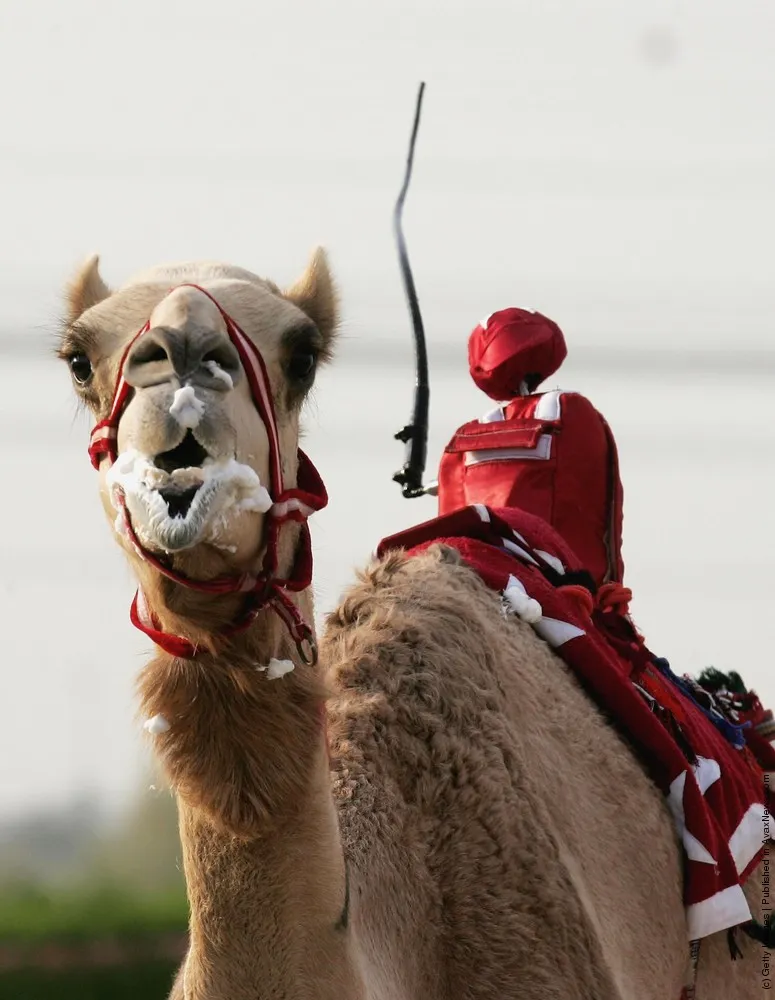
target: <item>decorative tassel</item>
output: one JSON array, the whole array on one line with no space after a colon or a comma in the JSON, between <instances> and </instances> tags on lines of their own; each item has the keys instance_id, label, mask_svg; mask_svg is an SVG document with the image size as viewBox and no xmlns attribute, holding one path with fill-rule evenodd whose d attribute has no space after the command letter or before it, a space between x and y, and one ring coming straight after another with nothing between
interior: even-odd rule
<instances>
[{"instance_id":1,"label":"decorative tassel","mask_svg":"<svg viewBox=\"0 0 775 1000\"><path fill-rule=\"evenodd\" d=\"M510 586L504 591L503 596L509 607L520 619L530 624L534 624L541 620L542 616L542 609L540 604L535 600L527 595L524 590L517 586Z\"/></svg>"},{"instance_id":2,"label":"decorative tassel","mask_svg":"<svg viewBox=\"0 0 775 1000\"><path fill-rule=\"evenodd\" d=\"M775 928L772 922L760 923L756 920L752 920L740 925L741 930L749 937L757 941L769 950L775 949Z\"/></svg>"},{"instance_id":3,"label":"decorative tassel","mask_svg":"<svg viewBox=\"0 0 775 1000\"><path fill-rule=\"evenodd\" d=\"M737 935L738 927L730 927L727 933L727 941L731 959L733 961L743 957L743 954L737 942Z\"/></svg>"}]
</instances>

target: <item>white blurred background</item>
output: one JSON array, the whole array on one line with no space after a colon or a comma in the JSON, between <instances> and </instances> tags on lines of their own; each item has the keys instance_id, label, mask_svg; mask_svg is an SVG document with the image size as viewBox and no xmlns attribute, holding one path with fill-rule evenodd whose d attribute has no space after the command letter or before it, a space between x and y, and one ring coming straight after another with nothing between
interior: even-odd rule
<instances>
[{"instance_id":1,"label":"white blurred background","mask_svg":"<svg viewBox=\"0 0 775 1000\"><path fill-rule=\"evenodd\" d=\"M307 449L326 479L332 503L315 521L318 610L327 611L381 536L435 514L434 500L406 501L390 479L404 453L391 436L409 417L413 380L411 335L391 234L391 211L401 180L417 82L428 81L415 175L406 210L407 239L431 345L431 478L441 448L456 426L489 408L468 377L465 349L468 332L485 313L513 304L540 310L562 325L570 357L552 383L584 392L607 417L618 440L624 484L626 580L635 592L633 611L651 646L678 670L737 669L772 705L775 689L766 624L772 619L774 521L770 498L775 470L772 231L775 227L775 7L763 0L565 0L374 0L335 3L174 0L5 0L0 6L0 448L0 634L0 823L83 806L113 816L143 787L144 748L134 711L133 681L149 648L127 619L132 583L102 516L86 451L88 421L74 417L67 372L51 358L62 283L82 258L97 249L110 283L162 260L223 258L284 283L292 282L315 243L327 246L343 295L344 323L339 361L321 377L307 416Z\"/></svg>"}]
</instances>

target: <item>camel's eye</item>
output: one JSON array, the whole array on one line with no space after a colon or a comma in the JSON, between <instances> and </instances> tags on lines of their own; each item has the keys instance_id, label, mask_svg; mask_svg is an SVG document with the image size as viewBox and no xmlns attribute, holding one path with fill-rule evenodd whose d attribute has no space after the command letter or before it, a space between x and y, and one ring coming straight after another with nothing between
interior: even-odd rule
<instances>
[{"instance_id":1,"label":"camel's eye","mask_svg":"<svg viewBox=\"0 0 775 1000\"><path fill-rule=\"evenodd\" d=\"M299 402L309 391L314 381L316 370L323 346L322 338L313 324L306 324L289 331L284 335L282 345L284 357L283 369L287 379L288 400L291 405Z\"/></svg>"},{"instance_id":2,"label":"camel's eye","mask_svg":"<svg viewBox=\"0 0 775 1000\"><path fill-rule=\"evenodd\" d=\"M308 347L298 347L292 354L288 362L288 373L290 377L299 381L307 381L313 373L317 362L317 356L316 352Z\"/></svg>"},{"instance_id":3,"label":"camel's eye","mask_svg":"<svg viewBox=\"0 0 775 1000\"><path fill-rule=\"evenodd\" d=\"M91 378L93 372L91 363L86 354L79 352L72 355L68 358L68 363L73 377L77 384L81 386L85 386Z\"/></svg>"}]
</instances>

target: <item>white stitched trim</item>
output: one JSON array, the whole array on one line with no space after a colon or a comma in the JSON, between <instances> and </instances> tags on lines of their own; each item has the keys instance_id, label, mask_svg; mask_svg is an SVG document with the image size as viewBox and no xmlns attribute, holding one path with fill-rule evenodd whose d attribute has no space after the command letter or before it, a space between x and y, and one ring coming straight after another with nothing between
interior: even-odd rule
<instances>
[{"instance_id":1,"label":"white stitched trim","mask_svg":"<svg viewBox=\"0 0 775 1000\"><path fill-rule=\"evenodd\" d=\"M695 940L750 920L752 916L742 889L739 885L729 887L702 901L686 907L688 940Z\"/></svg>"},{"instance_id":2,"label":"white stitched trim","mask_svg":"<svg viewBox=\"0 0 775 1000\"><path fill-rule=\"evenodd\" d=\"M550 420L554 421L560 419L561 413L561 402L562 390L554 390L540 395L534 414L536 419Z\"/></svg>"},{"instance_id":3,"label":"white stitched trim","mask_svg":"<svg viewBox=\"0 0 775 1000\"><path fill-rule=\"evenodd\" d=\"M505 420L505 414L502 406L498 406L484 414L479 420L480 423L485 424L497 422L501 422Z\"/></svg>"},{"instance_id":4,"label":"white stitched trim","mask_svg":"<svg viewBox=\"0 0 775 1000\"><path fill-rule=\"evenodd\" d=\"M551 457L552 435L545 434L540 437L536 448L487 449L465 452L465 463L467 467L487 462L498 461L505 461L517 459L534 460L547 460Z\"/></svg>"},{"instance_id":5,"label":"white stitched trim","mask_svg":"<svg viewBox=\"0 0 775 1000\"><path fill-rule=\"evenodd\" d=\"M290 499L280 502L274 504L271 509L271 514L276 517L283 517L290 511L295 510L299 511L305 518L309 518L314 512L314 509L305 504L299 498L290 498Z\"/></svg>"},{"instance_id":6,"label":"white stitched trim","mask_svg":"<svg viewBox=\"0 0 775 1000\"><path fill-rule=\"evenodd\" d=\"M567 622L547 617L544 617L532 627L540 636L554 648L556 648L577 637L585 635L583 630Z\"/></svg>"},{"instance_id":7,"label":"white stitched trim","mask_svg":"<svg viewBox=\"0 0 775 1000\"><path fill-rule=\"evenodd\" d=\"M542 558L557 572L563 576L566 572L566 568L559 558L543 550L535 549L536 554Z\"/></svg>"},{"instance_id":8,"label":"white stitched trim","mask_svg":"<svg viewBox=\"0 0 775 1000\"><path fill-rule=\"evenodd\" d=\"M744 871L761 847L764 839L764 827L766 812L764 806L759 803L754 803L749 808L730 838L729 847L735 861L738 873Z\"/></svg>"},{"instance_id":9,"label":"white stitched trim","mask_svg":"<svg viewBox=\"0 0 775 1000\"><path fill-rule=\"evenodd\" d=\"M533 565L538 565L535 559L524 549L511 540L505 538L501 538L502 545L508 551Z\"/></svg>"}]
</instances>

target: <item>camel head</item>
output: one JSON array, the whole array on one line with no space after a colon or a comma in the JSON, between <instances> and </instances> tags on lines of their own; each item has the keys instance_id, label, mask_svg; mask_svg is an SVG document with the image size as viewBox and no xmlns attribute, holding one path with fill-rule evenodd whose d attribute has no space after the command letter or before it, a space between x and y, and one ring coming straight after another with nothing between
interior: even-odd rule
<instances>
[{"instance_id":1,"label":"camel head","mask_svg":"<svg viewBox=\"0 0 775 1000\"><path fill-rule=\"evenodd\" d=\"M96 419L91 456L98 468L100 500L122 546L136 562L141 580L150 560L197 581L260 571L265 548L267 514L280 493L296 486L298 467L299 412L319 366L330 354L336 319L335 294L323 250L316 251L302 277L287 291L242 269L206 261L161 267L142 273L114 292L101 279L96 255L81 267L67 289L67 314L58 353L70 369L74 390ZM257 399L256 377L265 384L270 417ZM103 449L93 444L104 431Z\"/></svg>"}]
</instances>

